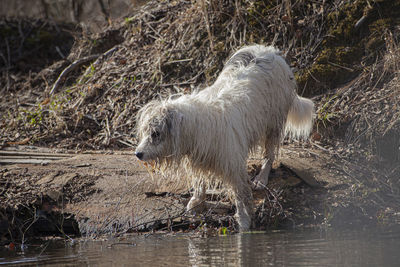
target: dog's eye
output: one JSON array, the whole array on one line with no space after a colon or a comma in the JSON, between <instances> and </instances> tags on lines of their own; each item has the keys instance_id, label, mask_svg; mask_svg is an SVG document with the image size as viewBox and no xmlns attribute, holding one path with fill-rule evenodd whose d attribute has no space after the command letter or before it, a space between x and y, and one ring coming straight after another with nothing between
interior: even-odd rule
<instances>
[{"instance_id":1,"label":"dog's eye","mask_svg":"<svg viewBox=\"0 0 400 267\"><path fill-rule=\"evenodd\" d=\"M156 139L160 137L160 132L159 131L155 131L151 133L151 137L152 139Z\"/></svg>"}]
</instances>

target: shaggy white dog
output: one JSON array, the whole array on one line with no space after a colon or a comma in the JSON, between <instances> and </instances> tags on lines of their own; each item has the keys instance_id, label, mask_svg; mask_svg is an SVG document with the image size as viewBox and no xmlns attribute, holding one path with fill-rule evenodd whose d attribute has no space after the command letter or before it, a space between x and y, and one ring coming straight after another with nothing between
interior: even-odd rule
<instances>
[{"instance_id":1,"label":"shaggy white dog","mask_svg":"<svg viewBox=\"0 0 400 267\"><path fill-rule=\"evenodd\" d=\"M253 212L253 201L251 187L246 167L246 161L250 152L259 145L263 148L265 159L261 172L253 181L259 185L266 185L271 166L280 144L285 134L300 138L307 138L312 128L314 106L312 101L296 95L296 83L292 71L276 48L259 45L252 45L238 50L228 61L214 84L200 91L160 101L151 101L138 112L137 131L140 141L135 153L140 160L147 161L155 160L164 165L178 165L182 163L204 179L217 179L232 190L236 205L236 218L241 230L250 229ZM205 188L204 183L199 183L186 209L191 210L205 199Z\"/></svg>"}]
</instances>

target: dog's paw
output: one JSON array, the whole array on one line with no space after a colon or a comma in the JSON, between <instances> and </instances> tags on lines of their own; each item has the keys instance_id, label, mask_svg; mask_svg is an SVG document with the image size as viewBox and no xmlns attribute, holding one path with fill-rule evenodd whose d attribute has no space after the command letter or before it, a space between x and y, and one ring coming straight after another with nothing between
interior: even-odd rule
<instances>
[{"instance_id":1,"label":"dog's paw","mask_svg":"<svg viewBox=\"0 0 400 267\"><path fill-rule=\"evenodd\" d=\"M264 190L266 187L268 183L268 176L262 176L258 175L252 179L252 181L251 185L253 190L257 191Z\"/></svg>"},{"instance_id":2,"label":"dog's paw","mask_svg":"<svg viewBox=\"0 0 400 267\"><path fill-rule=\"evenodd\" d=\"M266 189L266 184L263 183L259 181L255 181L254 179L251 184L252 190L257 191L261 191Z\"/></svg>"},{"instance_id":3,"label":"dog's paw","mask_svg":"<svg viewBox=\"0 0 400 267\"><path fill-rule=\"evenodd\" d=\"M242 232L248 231L251 229L252 223L251 216L250 216L247 214L240 214L236 213L235 216L237 222L239 227L239 231Z\"/></svg>"}]
</instances>

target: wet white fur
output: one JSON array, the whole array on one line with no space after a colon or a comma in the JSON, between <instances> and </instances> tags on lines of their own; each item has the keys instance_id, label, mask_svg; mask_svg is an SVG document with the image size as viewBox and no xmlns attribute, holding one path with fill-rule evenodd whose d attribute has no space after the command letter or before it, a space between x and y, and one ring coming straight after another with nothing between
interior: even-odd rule
<instances>
[{"instance_id":1,"label":"wet white fur","mask_svg":"<svg viewBox=\"0 0 400 267\"><path fill-rule=\"evenodd\" d=\"M243 47L230 58L214 84L200 91L159 101L154 101L142 108L138 115L137 129L140 140L136 152L143 152L143 160L154 160L168 164L183 164L202 176L215 177L232 190L237 209L236 217L242 231L251 228L251 219L253 214L251 185L246 169L246 163L249 153L259 145L263 148L266 161L256 181L265 185L268 180L268 176L274 157L285 134L299 138L307 138L312 128L314 106L313 101L297 96L294 76L290 68L275 48L258 45ZM187 209L192 209L204 199L204 187L199 186L188 205ZM154 129L161 129L162 135L160 142L154 142L150 136Z\"/></svg>"}]
</instances>

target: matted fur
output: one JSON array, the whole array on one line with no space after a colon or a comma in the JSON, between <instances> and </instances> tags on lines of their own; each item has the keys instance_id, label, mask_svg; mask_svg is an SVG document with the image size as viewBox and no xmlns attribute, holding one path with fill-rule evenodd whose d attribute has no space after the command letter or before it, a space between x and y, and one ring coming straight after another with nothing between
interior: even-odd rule
<instances>
[{"instance_id":1,"label":"matted fur","mask_svg":"<svg viewBox=\"0 0 400 267\"><path fill-rule=\"evenodd\" d=\"M138 112L137 131L140 141L135 154L144 161L155 160L165 166L176 166L183 165L194 173L206 179L217 179L231 189L236 201L238 222L241 229L247 229L251 226L252 208L252 195L246 168L246 161L250 152L260 145L265 151L266 164L260 181L267 182L270 166L285 134L300 138L307 138L312 127L314 106L311 100L300 97L296 94L296 85L293 73L276 48L257 45L241 48L229 59L221 73L213 85L202 90L186 95L150 102ZM204 198L204 188L198 186L187 208L192 208Z\"/></svg>"}]
</instances>

